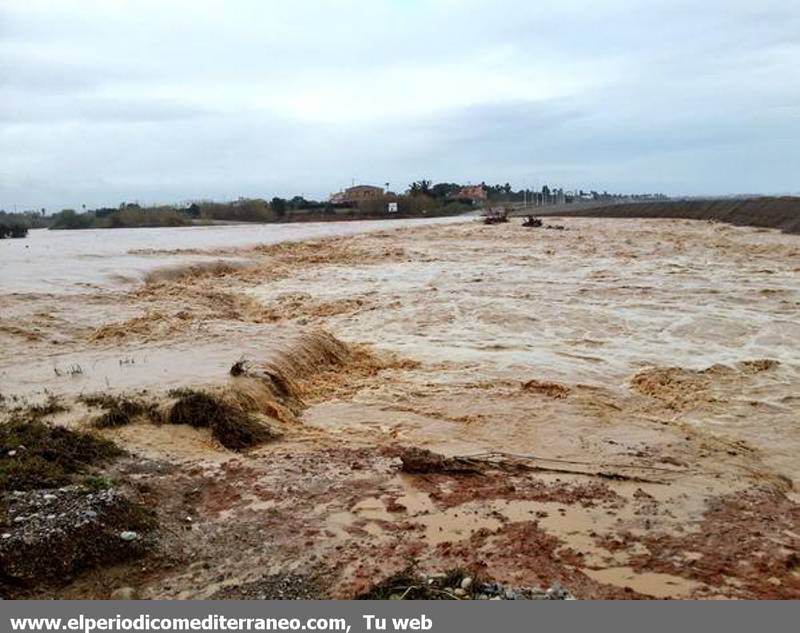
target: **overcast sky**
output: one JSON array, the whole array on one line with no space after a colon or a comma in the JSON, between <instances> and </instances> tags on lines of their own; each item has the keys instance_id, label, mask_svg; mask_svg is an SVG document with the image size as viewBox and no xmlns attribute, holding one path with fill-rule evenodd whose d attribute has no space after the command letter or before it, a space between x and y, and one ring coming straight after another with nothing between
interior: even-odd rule
<instances>
[{"instance_id":1,"label":"overcast sky","mask_svg":"<svg viewBox=\"0 0 800 633\"><path fill-rule=\"evenodd\" d=\"M145 203L299 194L319 198L355 181L404 189L411 180L511 182L515 187L550 185L625 192L654 191L676 194L800 191L800 11L796 0L515 0L384 0L70 1L2 0L0 7L0 208L97 206L135 200Z\"/></svg>"}]
</instances>

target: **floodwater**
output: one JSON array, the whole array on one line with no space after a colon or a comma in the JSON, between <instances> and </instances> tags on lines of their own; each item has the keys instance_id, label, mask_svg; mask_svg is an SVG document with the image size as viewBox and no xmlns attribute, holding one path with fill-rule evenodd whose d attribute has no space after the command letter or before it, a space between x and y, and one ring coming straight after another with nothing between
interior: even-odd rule
<instances>
[{"instance_id":1,"label":"floodwater","mask_svg":"<svg viewBox=\"0 0 800 633\"><path fill-rule=\"evenodd\" d=\"M283 224L247 224L148 228L72 230L52 231L44 229L31 230L25 239L0 240L0 293L21 292L87 292L123 282L140 282L146 272L175 263L179 254L172 251L186 251L178 261L198 262L216 260L221 257L197 252L327 237L351 235L367 231L414 226L422 224L460 222L462 217L411 219Z\"/></svg>"},{"instance_id":2,"label":"floodwater","mask_svg":"<svg viewBox=\"0 0 800 633\"><path fill-rule=\"evenodd\" d=\"M704 550L705 564L686 574L709 532L724 523L732 538L763 538L731 575L746 598L760 595L759 559L768 556L785 583L799 581L780 557L797 542L796 529L766 537L774 515L791 524L791 515L775 509L800 486L800 354L800 239L779 232L689 221L566 219L566 230L526 230L516 222L492 227L453 218L442 220L33 233L27 241L0 243L0 289L5 293L0 314L0 392L13 394L149 390L155 394L175 385L225 384L232 361L265 359L277 347L323 329L348 344L409 361L363 374L352 389L308 400L286 460L289 467L309 451L290 478L282 468L257 483L265 490L299 486L280 501L283 521L298 534L313 520L334 535L303 548L321 560L342 555L324 547L352 542L360 556L373 541L393 548L397 525L432 558L453 543L482 547L495 572L516 579L538 567L521 567L515 546L550 566L558 554L600 586L630 587L651 596L717 595L716 569L730 558L727 542ZM521 455L545 472L514 486L443 477L439 488L413 477L399 477L374 455L397 445L421 447L454 456L491 452ZM146 422L116 432L130 450L149 456L172 436L163 427L148 434ZM197 429L173 437L185 450L169 450L206 464L227 460ZM143 279L154 269L221 258L242 264L229 270ZM722 513L730 500L754 490L770 492L761 511ZM213 515L228 529L245 529L239 505ZM662 561L649 536L686 540ZM305 238L322 240L278 249L250 246ZM539 532L557 536L560 545L549 555ZM275 508L247 502L258 522ZM713 503L720 514L717 526L701 523ZM348 451L343 466L324 468L338 450ZM275 460L255 458L248 466L267 469ZM379 461L357 465L361 449ZM615 549L608 542L622 533L629 540ZM296 508L313 501L306 517Z\"/></svg>"}]
</instances>

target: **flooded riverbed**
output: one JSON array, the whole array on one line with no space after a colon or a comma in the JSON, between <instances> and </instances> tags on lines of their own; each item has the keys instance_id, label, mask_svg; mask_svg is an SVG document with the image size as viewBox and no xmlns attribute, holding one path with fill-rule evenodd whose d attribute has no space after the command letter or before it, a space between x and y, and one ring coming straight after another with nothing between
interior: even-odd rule
<instances>
[{"instance_id":1,"label":"flooded riverbed","mask_svg":"<svg viewBox=\"0 0 800 633\"><path fill-rule=\"evenodd\" d=\"M332 594L342 597L364 589L412 558L429 572L467 565L510 585L545 586L561 581L580 597L787 597L800 595L800 574L790 553L800 547L796 488L800 483L800 400L800 241L776 232L691 221L567 219L565 231L523 228L516 222L492 227L461 220L420 226L380 225L358 235L327 234L311 242L263 243L128 244L108 256L111 267L86 265L80 293L37 290L6 294L0 319L0 391L7 397L42 397L45 389L68 400L83 393L143 393L162 409L170 403L166 389L205 386L258 405L285 433L280 441L245 454L229 452L199 428L172 435L153 419L102 432L141 457L180 464L176 475L149 477L148 484L171 502L160 511L167 526L192 514L192 527L203 539L189 548L232 586L251 582L259 565L311 569L322 559L336 562ZM397 449L412 446L449 456L491 456L485 473L398 474ZM212 572L191 566L141 581L148 597L207 597ZM276 374L288 379L274 405L254 397L252 381ZM77 426L89 424L93 413L81 405L55 419ZM108 282L135 256L136 283ZM343 352L332 355L314 346L332 332ZM227 371L238 361L252 373L233 379ZM100 590L77 584L71 596ZM190 266L205 257L215 266Z\"/></svg>"},{"instance_id":2,"label":"flooded riverbed","mask_svg":"<svg viewBox=\"0 0 800 633\"><path fill-rule=\"evenodd\" d=\"M31 230L26 239L0 241L0 293L21 292L87 292L123 282L141 282L144 274L151 270L174 263L178 260L207 261L216 259L213 254L201 252L216 249L232 249L249 246L334 236L348 236L366 231L434 223L463 222L463 218L447 218L308 223L209 225L211 226L72 230L53 231L42 229Z\"/></svg>"}]
</instances>

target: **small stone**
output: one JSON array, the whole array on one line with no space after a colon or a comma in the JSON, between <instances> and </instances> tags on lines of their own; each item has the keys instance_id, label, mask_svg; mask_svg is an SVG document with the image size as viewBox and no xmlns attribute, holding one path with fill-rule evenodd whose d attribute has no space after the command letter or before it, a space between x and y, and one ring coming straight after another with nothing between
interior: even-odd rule
<instances>
[{"instance_id":1,"label":"small stone","mask_svg":"<svg viewBox=\"0 0 800 633\"><path fill-rule=\"evenodd\" d=\"M134 588L125 586L117 589L110 595L110 600L136 600L139 598L138 593Z\"/></svg>"},{"instance_id":2,"label":"small stone","mask_svg":"<svg viewBox=\"0 0 800 633\"><path fill-rule=\"evenodd\" d=\"M11 450L7 452L8 457L12 457L16 456L17 452L16 450Z\"/></svg>"},{"instance_id":3,"label":"small stone","mask_svg":"<svg viewBox=\"0 0 800 633\"><path fill-rule=\"evenodd\" d=\"M454 595L461 597L465 596L467 592L466 591L466 590L460 587L458 588L457 588L453 591Z\"/></svg>"},{"instance_id":4,"label":"small stone","mask_svg":"<svg viewBox=\"0 0 800 633\"><path fill-rule=\"evenodd\" d=\"M12 537L12 534L8 533L3 533L0 537L1 538L4 540L9 539Z\"/></svg>"},{"instance_id":5,"label":"small stone","mask_svg":"<svg viewBox=\"0 0 800 633\"><path fill-rule=\"evenodd\" d=\"M136 532L132 531L122 531L119 536L124 541L130 542L138 539L140 535Z\"/></svg>"},{"instance_id":6,"label":"small stone","mask_svg":"<svg viewBox=\"0 0 800 633\"><path fill-rule=\"evenodd\" d=\"M467 590L472 586L473 582L473 578L468 576L463 578L460 585L462 589Z\"/></svg>"},{"instance_id":7,"label":"small stone","mask_svg":"<svg viewBox=\"0 0 800 633\"><path fill-rule=\"evenodd\" d=\"M569 594L564 587L563 587L558 583L556 583L547 590L547 597L552 600L562 600L566 598Z\"/></svg>"}]
</instances>

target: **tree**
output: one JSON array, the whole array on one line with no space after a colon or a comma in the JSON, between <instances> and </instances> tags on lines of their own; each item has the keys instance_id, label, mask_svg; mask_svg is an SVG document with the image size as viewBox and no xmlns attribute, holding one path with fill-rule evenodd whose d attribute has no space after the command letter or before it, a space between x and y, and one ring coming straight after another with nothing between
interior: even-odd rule
<instances>
[{"instance_id":1,"label":"tree","mask_svg":"<svg viewBox=\"0 0 800 633\"><path fill-rule=\"evenodd\" d=\"M429 190L433 198L445 198L456 194L462 187L456 183L437 183Z\"/></svg>"},{"instance_id":2,"label":"tree","mask_svg":"<svg viewBox=\"0 0 800 633\"><path fill-rule=\"evenodd\" d=\"M287 206L286 200L278 197L274 197L271 202L270 205L273 211L278 218L284 218L286 214L286 210Z\"/></svg>"},{"instance_id":3,"label":"tree","mask_svg":"<svg viewBox=\"0 0 800 633\"><path fill-rule=\"evenodd\" d=\"M431 180L422 180L413 182L409 188L409 192L412 196L425 195L430 195Z\"/></svg>"}]
</instances>

